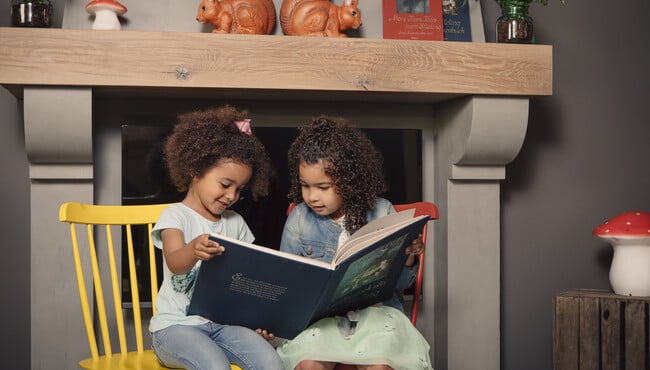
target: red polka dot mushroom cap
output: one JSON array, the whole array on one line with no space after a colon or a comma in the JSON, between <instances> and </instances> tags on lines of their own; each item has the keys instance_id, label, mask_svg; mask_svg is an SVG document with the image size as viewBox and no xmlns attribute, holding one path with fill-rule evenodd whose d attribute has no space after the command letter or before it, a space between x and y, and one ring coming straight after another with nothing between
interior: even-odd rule
<instances>
[{"instance_id":1,"label":"red polka dot mushroom cap","mask_svg":"<svg viewBox=\"0 0 650 370\"><path fill-rule=\"evenodd\" d=\"M110 10L114 12L120 16L126 13L127 9L124 5L114 0L93 0L88 3L85 7L86 11L92 15L95 15L96 12L100 10Z\"/></svg>"},{"instance_id":2,"label":"red polka dot mushroom cap","mask_svg":"<svg viewBox=\"0 0 650 370\"><path fill-rule=\"evenodd\" d=\"M650 238L650 213L637 211L632 211L619 214L609 219L592 230L592 235L604 238L633 239L646 238Z\"/></svg>"}]
</instances>

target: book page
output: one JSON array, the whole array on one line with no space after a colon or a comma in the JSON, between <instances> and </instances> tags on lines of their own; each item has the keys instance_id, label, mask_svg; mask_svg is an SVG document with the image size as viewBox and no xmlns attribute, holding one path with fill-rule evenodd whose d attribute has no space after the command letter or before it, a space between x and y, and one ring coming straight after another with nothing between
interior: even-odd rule
<instances>
[{"instance_id":1,"label":"book page","mask_svg":"<svg viewBox=\"0 0 650 370\"><path fill-rule=\"evenodd\" d=\"M210 233L210 239L216 241L218 244L220 239L231 243L240 245L244 247L259 251L264 253L271 254L284 258L297 261L303 263L309 264L328 269L333 269L333 264L298 255L277 250L267 247L257 245L221 235ZM224 253L227 253L227 247L226 249Z\"/></svg>"},{"instance_id":2,"label":"book page","mask_svg":"<svg viewBox=\"0 0 650 370\"><path fill-rule=\"evenodd\" d=\"M395 224L389 224L376 230L369 231L362 235L349 240L337 249L333 262L335 264L360 250L361 250L374 243L374 242L407 226L422 218L429 218L425 215L420 217L402 219L402 217L390 218L390 220L399 220L399 222ZM406 212L412 214L411 210L407 210L399 213ZM390 216L397 215L398 213L389 215L387 215ZM379 224L385 225L386 221ZM377 220L381 220L388 216L386 216Z\"/></svg>"},{"instance_id":3,"label":"book page","mask_svg":"<svg viewBox=\"0 0 650 370\"><path fill-rule=\"evenodd\" d=\"M390 214L387 215L374 220L368 223L355 232L344 244L344 245L359 237L363 236L371 232L377 231L393 225L399 224L406 220L412 219L415 213L415 209L409 209Z\"/></svg>"},{"instance_id":4,"label":"book page","mask_svg":"<svg viewBox=\"0 0 650 370\"><path fill-rule=\"evenodd\" d=\"M385 234L373 233L356 239L351 243L340 247L335 256L333 260L335 264L362 249L368 246L381 239ZM345 246L345 248L341 248Z\"/></svg>"}]
</instances>

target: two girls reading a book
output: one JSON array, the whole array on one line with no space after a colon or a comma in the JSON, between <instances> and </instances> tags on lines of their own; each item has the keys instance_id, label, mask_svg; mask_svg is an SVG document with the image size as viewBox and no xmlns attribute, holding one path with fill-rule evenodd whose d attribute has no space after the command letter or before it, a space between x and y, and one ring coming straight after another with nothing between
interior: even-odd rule
<instances>
[{"instance_id":1,"label":"two girls reading a book","mask_svg":"<svg viewBox=\"0 0 650 370\"><path fill-rule=\"evenodd\" d=\"M247 188L254 198L267 195L272 171L268 155L263 145L252 133L247 113L226 105L223 107L189 113L179 116L179 121L164 145L164 156L172 181L178 190L187 193L182 201L171 205L162 212L152 232L156 247L163 250L163 280L156 302L157 313L151 319L149 329L152 335L152 347L160 363L166 367L190 369L230 369L231 362L245 369L282 369L283 365L276 351L263 336L248 328L220 324L195 315L186 314L201 261L219 257L225 248L208 239L208 233L217 233L249 242L254 241L254 236L241 216L228 208L238 200L243 189Z\"/></svg>"},{"instance_id":2,"label":"two girls reading a book","mask_svg":"<svg viewBox=\"0 0 650 370\"><path fill-rule=\"evenodd\" d=\"M289 215L283 231L280 250L327 262L331 261L337 248L355 231L368 222L395 211L391 203L379 196L385 189L381 155L364 133L343 119L320 116L301 128L298 136L289 149L288 160L291 187L289 197L298 204ZM314 323L294 338L280 345L277 350L287 369L334 369L337 363L354 364L359 369L431 369L428 343L404 314L401 302L397 293L388 301L348 313L345 317L327 317ZM411 285L415 277L414 264L416 255L421 253L424 245L419 237L407 250L408 257L397 287L399 291Z\"/></svg>"}]
</instances>

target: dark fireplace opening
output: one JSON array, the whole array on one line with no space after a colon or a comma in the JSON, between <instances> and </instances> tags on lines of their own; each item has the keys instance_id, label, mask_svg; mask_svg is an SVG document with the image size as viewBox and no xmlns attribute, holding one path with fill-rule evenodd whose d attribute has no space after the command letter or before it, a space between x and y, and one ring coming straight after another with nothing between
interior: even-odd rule
<instances>
[{"instance_id":1,"label":"dark fireplace opening","mask_svg":"<svg viewBox=\"0 0 650 370\"><path fill-rule=\"evenodd\" d=\"M170 182L162 158L162 144L172 127L149 126L133 124L122 126L122 204L150 204L174 202L182 200L184 194L177 192ZM297 134L296 127L255 127L255 133L265 145L268 151L276 172L272 187L271 195L255 202L249 197L245 197L234 204L232 208L243 216L256 238L254 243L278 249L284 223L286 219L286 209L290 202L287 197L289 184L286 160L288 149ZM363 129L382 154L384 158L384 169L389 189L383 196L394 203L410 203L422 200L422 146L421 131L417 129ZM133 231L135 240L136 270L141 284L148 285L149 273L145 228L135 228ZM129 304L131 300L128 279L128 266L126 253L122 253L122 271L125 283L122 290L123 302ZM141 293L140 302L151 302L150 293L145 289ZM158 279L162 280L162 268L158 266ZM161 251L157 249L157 261L162 261Z\"/></svg>"}]
</instances>

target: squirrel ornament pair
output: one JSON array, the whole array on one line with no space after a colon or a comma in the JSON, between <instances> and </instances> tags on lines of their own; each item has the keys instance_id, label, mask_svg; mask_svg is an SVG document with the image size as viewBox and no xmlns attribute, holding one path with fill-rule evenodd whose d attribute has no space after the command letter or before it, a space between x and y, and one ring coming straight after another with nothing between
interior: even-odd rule
<instances>
[{"instance_id":1,"label":"squirrel ornament pair","mask_svg":"<svg viewBox=\"0 0 650 370\"><path fill-rule=\"evenodd\" d=\"M358 0L345 0L340 7L329 0L282 0L280 11L280 24L285 35L335 37L348 37L343 31L352 29L356 30L362 25L360 12L358 8ZM210 23L215 26L213 33L248 34L272 34L276 21L276 11L272 0L202 0L199 6L196 20L204 24Z\"/></svg>"}]
</instances>

